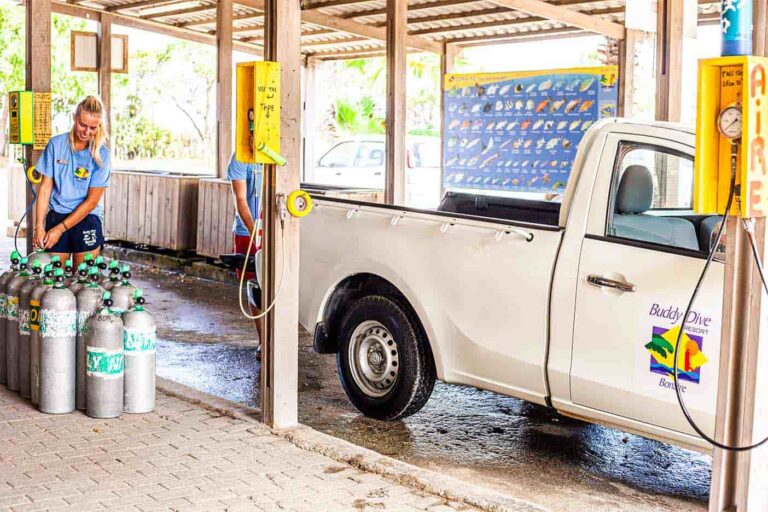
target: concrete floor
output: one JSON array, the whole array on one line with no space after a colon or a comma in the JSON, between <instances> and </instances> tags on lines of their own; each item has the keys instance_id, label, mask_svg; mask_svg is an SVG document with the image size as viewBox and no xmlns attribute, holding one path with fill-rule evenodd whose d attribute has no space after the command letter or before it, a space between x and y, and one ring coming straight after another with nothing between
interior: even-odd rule
<instances>
[{"instance_id":1,"label":"concrete floor","mask_svg":"<svg viewBox=\"0 0 768 512\"><path fill-rule=\"evenodd\" d=\"M565 418L545 408L476 389L438 383L430 401L421 412L400 422L379 422L360 415L346 400L336 374L335 357L313 354L309 335L302 330L300 338L300 421L316 429L404 461L472 482L560 511L696 511L705 510L711 471L711 457L609 429ZM154 270L138 270L134 282L145 289L149 308L159 324L158 374L203 391L249 405L259 406L259 362L253 346L252 325L238 314L236 287Z\"/></svg>"}]
</instances>

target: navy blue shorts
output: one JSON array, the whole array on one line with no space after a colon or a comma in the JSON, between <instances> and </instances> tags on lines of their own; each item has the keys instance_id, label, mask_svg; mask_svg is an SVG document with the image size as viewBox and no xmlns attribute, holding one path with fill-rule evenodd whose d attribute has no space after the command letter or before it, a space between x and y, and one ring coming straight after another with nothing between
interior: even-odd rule
<instances>
[{"instance_id":1,"label":"navy blue shorts","mask_svg":"<svg viewBox=\"0 0 768 512\"><path fill-rule=\"evenodd\" d=\"M104 240L101 219L96 215L91 214L87 216L79 223L63 233L58 242L47 251L57 253L83 253L93 251L102 247ZM47 231L59 224L68 217L69 214L60 214L50 209L46 217L45 227Z\"/></svg>"}]
</instances>

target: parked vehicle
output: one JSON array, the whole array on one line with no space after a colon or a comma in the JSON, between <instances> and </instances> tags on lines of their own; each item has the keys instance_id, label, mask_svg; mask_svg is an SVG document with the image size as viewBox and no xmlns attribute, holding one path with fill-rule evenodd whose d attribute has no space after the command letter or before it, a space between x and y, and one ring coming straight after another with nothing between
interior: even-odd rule
<instances>
[{"instance_id":1,"label":"parked vehicle","mask_svg":"<svg viewBox=\"0 0 768 512\"><path fill-rule=\"evenodd\" d=\"M383 189L385 184L385 140L383 136L357 137L339 142L330 149L318 160L312 181L316 184L368 189ZM407 146L406 159L406 206L420 208L436 208L440 200L441 173L440 156L441 152L440 139L432 137L409 137L406 142Z\"/></svg>"},{"instance_id":2,"label":"parked vehicle","mask_svg":"<svg viewBox=\"0 0 768 512\"><path fill-rule=\"evenodd\" d=\"M300 322L313 334L316 351L337 354L341 382L351 402L367 416L390 420L414 414L427 402L436 380L473 386L556 408L560 413L685 446L705 449L709 446L691 430L678 407L671 372L672 352L684 310L703 265L719 217L694 215L691 208L695 132L673 124L642 124L621 120L605 120L592 127L583 138L561 203L447 193L439 211L422 211L318 196L313 214L303 220L301 231ZM707 433L713 434L719 367L723 266L717 262L710 271L686 327L679 358L681 391L694 417Z\"/></svg>"}]
</instances>

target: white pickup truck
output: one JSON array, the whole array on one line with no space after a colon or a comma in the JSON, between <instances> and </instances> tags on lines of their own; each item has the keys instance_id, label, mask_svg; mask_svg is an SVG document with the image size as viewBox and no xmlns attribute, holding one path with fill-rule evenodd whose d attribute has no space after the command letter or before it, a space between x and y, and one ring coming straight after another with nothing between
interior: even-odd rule
<instances>
[{"instance_id":1,"label":"white pickup truck","mask_svg":"<svg viewBox=\"0 0 768 512\"><path fill-rule=\"evenodd\" d=\"M704 263L719 217L692 214L694 131L670 124L642 124L616 119L601 121L588 131L581 144L561 203L447 193L439 211L424 211L317 196L314 211L301 226L300 322L313 334L316 352L337 354L341 382L351 402L366 415L381 419L401 418L417 412L429 399L435 380L473 386L552 407L561 413L692 448L705 449L709 446L691 430L677 405L672 375L672 351L687 302ZM713 433L719 363L723 265L714 263L690 316L679 352L680 387L692 415L707 433Z\"/></svg>"}]
</instances>

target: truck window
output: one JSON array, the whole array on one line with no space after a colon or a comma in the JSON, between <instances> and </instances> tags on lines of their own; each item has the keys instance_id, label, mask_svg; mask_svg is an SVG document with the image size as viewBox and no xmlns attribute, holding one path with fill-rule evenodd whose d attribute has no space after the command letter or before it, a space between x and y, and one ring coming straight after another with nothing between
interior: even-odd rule
<instances>
[{"instance_id":1,"label":"truck window","mask_svg":"<svg viewBox=\"0 0 768 512\"><path fill-rule=\"evenodd\" d=\"M384 161L385 153L385 144L382 142L362 142L359 147L356 165L356 167L383 167L385 163Z\"/></svg>"},{"instance_id":2,"label":"truck window","mask_svg":"<svg viewBox=\"0 0 768 512\"><path fill-rule=\"evenodd\" d=\"M326 153L320 160L318 164L319 167L328 167L332 168L351 167L354 163L357 146L357 142L343 142L335 146Z\"/></svg>"},{"instance_id":3,"label":"truck window","mask_svg":"<svg viewBox=\"0 0 768 512\"><path fill-rule=\"evenodd\" d=\"M689 156L663 148L622 144L619 149L616 168L613 177L606 236L627 239L683 249L700 250L696 229L696 217L691 213L693 188L693 159Z\"/></svg>"}]
</instances>

